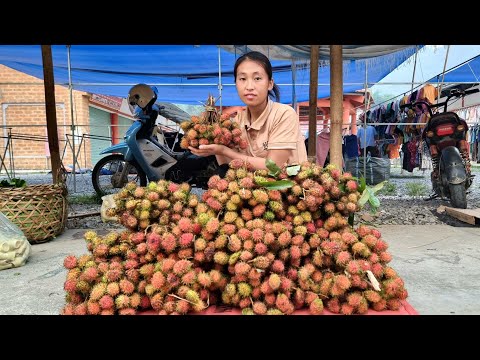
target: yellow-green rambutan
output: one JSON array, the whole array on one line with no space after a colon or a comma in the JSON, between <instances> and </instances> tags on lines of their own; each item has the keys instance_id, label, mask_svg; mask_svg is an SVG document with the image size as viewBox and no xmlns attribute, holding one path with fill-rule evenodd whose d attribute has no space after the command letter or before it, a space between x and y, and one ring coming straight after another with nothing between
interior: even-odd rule
<instances>
[{"instance_id":1,"label":"yellow-green rambutan","mask_svg":"<svg viewBox=\"0 0 480 360\"><path fill-rule=\"evenodd\" d=\"M303 225L299 225L294 227L293 231L295 235L300 235L305 236L307 234L307 230L306 226Z\"/></svg>"},{"instance_id":2,"label":"yellow-green rambutan","mask_svg":"<svg viewBox=\"0 0 480 360\"><path fill-rule=\"evenodd\" d=\"M252 288L248 283L244 282L239 282L241 283L237 284L237 292L242 298L246 298L250 296L251 294Z\"/></svg>"},{"instance_id":3,"label":"yellow-green rambutan","mask_svg":"<svg viewBox=\"0 0 480 360\"><path fill-rule=\"evenodd\" d=\"M154 265L152 264L144 264L139 270L140 274L145 278L147 279L151 277L153 275L154 269Z\"/></svg>"},{"instance_id":4,"label":"yellow-green rambutan","mask_svg":"<svg viewBox=\"0 0 480 360\"><path fill-rule=\"evenodd\" d=\"M94 285L90 293L90 300L95 301L99 300L107 291L107 284L105 283L98 283Z\"/></svg>"},{"instance_id":5,"label":"yellow-green rambutan","mask_svg":"<svg viewBox=\"0 0 480 360\"><path fill-rule=\"evenodd\" d=\"M312 315L321 315L323 312L324 307L323 304L322 300L320 298L316 298L311 302L309 306L309 310Z\"/></svg>"},{"instance_id":6,"label":"yellow-green rambutan","mask_svg":"<svg viewBox=\"0 0 480 360\"><path fill-rule=\"evenodd\" d=\"M229 255L226 253L222 251L218 251L216 252L215 253L213 259L215 263L222 265L226 265L227 264L229 259Z\"/></svg>"},{"instance_id":7,"label":"yellow-green rambutan","mask_svg":"<svg viewBox=\"0 0 480 360\"><path fill-rule=\"evenodd\" d=\"M201 237L195 239L194 244L194 250L197 251L203 251L206 247L207 243L205 239Z\"/></svg>"},{"instance_id":8,"label":"yellow-green rambutan","mask_svg":"<svg viewBox=\"0 0 480 360\"><path fill-rule=\"evenodd\" d=\"M253 266L260 269L264 269L268 268L269 265L270 267L270 260L265 256L258 256L252 260Z\"/></svg>"}]
</instances>

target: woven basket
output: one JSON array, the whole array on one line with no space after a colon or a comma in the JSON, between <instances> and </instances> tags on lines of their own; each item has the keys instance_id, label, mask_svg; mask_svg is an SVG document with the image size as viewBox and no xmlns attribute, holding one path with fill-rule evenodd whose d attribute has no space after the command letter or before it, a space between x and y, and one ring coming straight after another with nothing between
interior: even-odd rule
<instances>
[{"instance_id":1,"label":"woven basket","mask_svg":"<svg viewBox=\"0 0 480 360\"><path fill-rule=\"evenodd\" d=\"M48 185L45 184L41 185L32 185L21 188L0 188L0 211L21 229L30 243L42 243L50 240L64 231L66 222L67 214L66 190L64 186L54 184Z\"/></svg>"}]
</instances>

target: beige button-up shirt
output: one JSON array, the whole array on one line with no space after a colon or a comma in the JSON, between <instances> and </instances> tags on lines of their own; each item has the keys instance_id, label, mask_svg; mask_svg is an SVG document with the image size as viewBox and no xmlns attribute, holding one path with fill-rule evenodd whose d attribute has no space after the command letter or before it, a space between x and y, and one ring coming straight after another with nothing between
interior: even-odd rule
<instances>
[{"instance_id":1,"label":"beige button-up shirt","mask_svg":"<svg viewBox=\"0 0 480 360\"><path fill-rule=\"evenodd\" d=\"M291 106L269 100L267 105L261 116L251 123L248 109L239 113L235 119L240 125L242 132L242 137L246 139L248 144L247 148L241 152L249 156L256 157L267 158L268 150L285 149L290 150L290 155L288 159L288 164L299 164L307 160L307 154L305 144L305 139L300 130L298 115Z\"/></svg>"}]
</instances>

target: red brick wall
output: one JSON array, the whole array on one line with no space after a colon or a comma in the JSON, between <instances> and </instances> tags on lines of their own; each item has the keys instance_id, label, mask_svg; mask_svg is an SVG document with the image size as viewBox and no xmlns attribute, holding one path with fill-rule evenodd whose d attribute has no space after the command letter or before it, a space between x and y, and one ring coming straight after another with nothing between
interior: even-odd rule
<instances>
[{"instance_id":1,"label":"red brick wall","mask_svg":"<svg viewBox=\"0 0 480 360\"><path fill-rule=\"evenodd\" d=\"M49 170L51 166L47 137L44 88L42 80L2 65L0 65L0 103L1 107L0 120L0 155L5 151L7 128L11 128L12 137L14 166L16 170ZM70 95L67 87L55 85L55 94L60 156L64 153L66 134L71 134L71 126ZM87 93L74 90L73 95L75 124L80 125L80 130L84 133L88 133L89 113L89 97ZM91 167L90 148L88 142L81 146L87 146L86 151L81 149L78 160L81 167ZM68 145L62 162L65 166L73 163L72 151ZM7 155L7 168L9 168L9 160Z\"/></svg>"}]
</instances>

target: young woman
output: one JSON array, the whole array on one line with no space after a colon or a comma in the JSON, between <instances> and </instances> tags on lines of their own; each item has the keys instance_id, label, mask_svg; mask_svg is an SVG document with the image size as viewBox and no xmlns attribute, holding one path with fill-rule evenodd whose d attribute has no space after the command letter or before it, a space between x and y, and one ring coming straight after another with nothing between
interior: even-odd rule
<instances>
[{"instance_id":1,"label":"young woman","mask_svg":"<svg viewBox=\"0 0 480 360\"><path fill-rule=\"evenodd\" d=\"M287 164L299 164L307 160L307 156L304 137L300 130L299 118L294 109L288 105L279 103L279 90L272 77L272 67L268 58L261 53L253 51L245 54L238 58L234 67L234 75L237 91L240 98L247 106L246 110L239 113L235 119L240 125L242 132L242 137L247 140L248 145L246 149L238 151L219 144L200 145L198 149L190 147L191 152L200 156L216 155L218 165L227 164L234 159L239 159L247 161L256 169L266 169L265 160L268 158L272 160L279 166ZM275 102L269 97L275 98Z\"/></svg>"}]
</instances>

